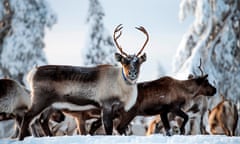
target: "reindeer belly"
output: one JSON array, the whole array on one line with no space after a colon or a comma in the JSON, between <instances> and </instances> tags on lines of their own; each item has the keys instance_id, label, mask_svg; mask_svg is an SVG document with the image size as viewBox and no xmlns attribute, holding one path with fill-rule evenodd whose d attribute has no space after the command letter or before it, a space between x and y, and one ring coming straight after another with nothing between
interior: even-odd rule
<instances>
[{"instance_id":1,"label":"reindeer belly","mask_svg":"<svg viewBox=\"0 0 240 144\"><path fill-rule=\"evenodd\" d=\"M58 109L65 109L75 111L80 111L99 108L100 106L100 104L93 99L91 95L88 98L87 96L89 95L79 93L72 95L74 94L68 93L70 94L63 95L61 101L57 101L53 103L53 107L57 108Z\"/></svg>"},{"instance_id":2,"label":"reindeer belly","mask_svg":"<svg viewBox=\"0 0 240 144\"><path fill-rule=\"evenodd\" d=\"M53 103L52 106L57 109L66 109L72 111L83 111L91 109L95 109L98 108L94 105L89 104L85 105L78 105L70 103L64 102L55 102L57 103Z\"/></svg>"},{"instance_id":3,"label":"reindeer belly","mask_svg":"<svg viewBox=\"0 0 240 144\"><path fill-rule=\"evenodd\" d=\"M161 112L162 110L163 112L164 107L161 105L154 105L146 107L139 111L140 115L146 116L150 116L160 114Z\"/></svg>"}]
</instances>

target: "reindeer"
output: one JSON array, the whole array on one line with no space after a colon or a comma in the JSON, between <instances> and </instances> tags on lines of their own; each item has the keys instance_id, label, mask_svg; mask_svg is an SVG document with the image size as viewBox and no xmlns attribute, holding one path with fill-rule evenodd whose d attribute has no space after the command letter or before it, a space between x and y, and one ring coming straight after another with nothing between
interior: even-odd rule
<instances>
[{"instance_id":1,"label":"reindeer","mask_svg":"<svg viewBox=\"0 0 240 144\"><path fill-rule=\"evenodd\" d=\"M216 88L209 83L207 78L208 74L204 75L200 67L201 63L199 67L202 73L202 75L196 78L192 77L187 80L179 80L172 78L168 76L162 77L157 80L139 83L137 86L138 92L138 96L136 102L132 108L128 111L121 109L115 117L120 117L121 121L117 128L118 132L121 134L125 133L125 129L126 129L128 125L135 116L153 116L159 114L163 123L166 133L166 135L170 136L170 127L167 116L169 112L171 112L184 119L180 128L180 133L183 134L185 133L185 126L188 120L188 116L185 112L181 110L182 106L189 101L200 95L207 96L213 96L216 92ZM92 125L90 132L92 135L96 129L101 125L101 120L96 120Z\"/></svg>"},{"instance_id":2,"label":"reindeer","mask_svg":"<svg viewBox=\"0 0 240 144\"><path fill-rule=\"evenodd\" d=\"M2 78L4 79L0 79L0 114L1 116L6 118L9 119L15 118L17 122L18 127L20 127L20 125L25 114L28 110L30 108L31 100L30 92L23 86L16 81L8 78Z\"/></svg>"},{"instance_id":3,"label":"reindeer","mask_svg":"<svg viewBox=\"0 0 240 144\"><path fill-rule=\"evenodd\" d=\"M31 103L31 100L30 91L26 89L26 88L16 81L8 78L9 77L4 77L6 78L0 79L0 121L12 120L15 119L17 127L15 132L17 135L19 129L22 122L23 117L30 107ZM41 132L35 132L42 127L45 128L46 124L37 125L39 124L36 124L42 121L39 119L31 126L35 128L30 129L34 132L35 136L36 134ZM51 108L51 111L45 111L42 115L46 117L47 116L51 116L50 114L56 111L58 111ZM42 119L44 118L39 117Z\"/></svg>"},{"instance_id":4,"label":"reindeer","mask_svg":"<svg viewBox=\"0 0 240 144\"><path fill-rule=\"evenodd\" d=\"M118 109L123 108L127 111L134 105L137 97L137 87L136 83L139 75L140 66L146 59L146 54L140 55L145 47L150 37L144 27L135 27L145 34L147 38L139 52L136 54L130 55L124 52L116 40L122 35L121 29L123 28L121 24L115 28L113 37L117 48L120 50L121 54L117 53L115 55L116 60L121 63L122 67L118 67L110 65L99 65L95 67L80 67L74 66L52 65L40 66L32 69L28 75L28 81L30 84L32 95L32 104L28 113L25 115L20 134L19 139L23 140L25 136L30 135L26 130L33 119L45 109L50 106L60 109L66 109L74 111L80 111L98 108L102 108L101 114L106 134L108 135L112 134L112 126L113 128L112 116ZM115 34L119 32L119 35Z\"/></svg>"},{"instance_id":5,"label":"reindeer","mask_svg":"<svg viewBox=\"0 0 240 144\"><path fill-rule=\"evenodd\" d=\"M208 121L210 128L211 135L212 134L224 134L228 136L235 136L235 131L237 126L238 120L238 115L237 106L232 102L230 100L226 100L222 94L222 101L218 104L211 110L209 110Z\"/></svg>"}]
</instances>

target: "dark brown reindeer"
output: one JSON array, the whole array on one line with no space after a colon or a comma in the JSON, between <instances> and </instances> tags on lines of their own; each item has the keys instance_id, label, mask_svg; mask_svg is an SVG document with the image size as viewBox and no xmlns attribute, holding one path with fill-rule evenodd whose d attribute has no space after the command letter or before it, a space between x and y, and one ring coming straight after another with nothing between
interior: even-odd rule
<instances>
[{"instance_id":1,"label":"dark brown reindeer","mask_svg":"<svg viewBox=\"0 0 240 144\"><path fill-rule=\"evenodd\" d=\"M179 80L166 76L153 81L139 83L137 86L138 90L138 95L137 100L134 106L130 110L126 112L123 108L116 117L120 117L120 123L117 127L118 132L121 134L125 133L125 131L128 125L135 116L151 116L159 114L163 123L166 133L166 135L170 136L170 127L169 122L167 117L169 112L171 112L183 118L184 120L180 128L180 133L183 134L185 133L185 126L188 120L188 116L185 112L181 110L181 107L187 102L200 95L209 96L213 96L216 92L216 88L209 83L207 79L208 75L204 75L194 78L193 77L187 80ZM92 127L89 134L93 134L96 129L101 125L101 120L97 120L96 122L92 124ZM200 69L201 62L199 67Z\"/></svg>"},{"instance_id":2,"label":"dark brown reindeer","mask_svg":"<svg viewBox=\"0 0 240 144\"><path fill-rule=\"evenodd\" d=\"M129 55L123 51L117 40L121 35L122 25L118 25L115 30L113 35L115 43L121 54L117 53L115 55L115 59L122 64L122 67L117 67L110 65L101 65L94 67L82 67L72 66L50 65L42 66L34 68L29 74L28 81L30 84L32 95L32 104L29 112L25 115L20 134L19 139L22 140L30 134L26 130L28 127L30 122L45 109L51 105L59 109L67 109L73 111L78 111L87 110L95 108L101 108L102 110L101 114L106 134L111 135L113 126L112 115L120 108L124 108L127 112L134 104L137 97L137 86L136 82L138 78L141 64L146 60L146 53L140 56L149 39L147 31L142 27L136 28L145 34L147 38L141 49L137 54ZM120 33L116 35L119 31Z\"/></svg>"}]
</instances>

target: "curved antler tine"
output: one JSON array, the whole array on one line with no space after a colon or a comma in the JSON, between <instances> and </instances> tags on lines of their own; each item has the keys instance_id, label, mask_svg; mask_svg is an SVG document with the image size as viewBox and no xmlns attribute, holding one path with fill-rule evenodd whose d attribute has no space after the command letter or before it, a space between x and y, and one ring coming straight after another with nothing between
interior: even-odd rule
<instances>
[{"instance_id":1,"label":"curved antler tine","mask_svg":"<svg viewBox=\"0 0 240 144\"><path fill-rule=\"evenodd\" d=\"M119 31L123 28L122 24L120 24L115 28L114 32L118 32Z\"/></svg>"},{"instance_id":2,"label":"curved antler tine","mask_svg":"<svg viewBox=\"0 0 240 144\"><path fill-rule=\"evenodd\" d=\"M146 29L142 26L138 27L134 27L144 33L146 36L146 40L143 45L139 52L138 52L136 56L139 56L145 47L148 42L149 38L148 31L147 33Z\"/></svg>"},{"instance_id":3,"label":"curved antler tine","mask_svg":"<svg viewBox=\"0 0 240 144\"><path fill-rule=\"evenodd\" d=\"M201 72L201 76L203 76L203 69L202 71L201 66L202 62L200 57L200 65L197 67L199 68Z\"/></svg>"},{"instance_id":4,"label":"curved antler tine","mask_svg":"<svg viewBox=\"0 0 240 144\"><path fill-rule=\"evenodd\" d=\"M123 55L128 56L122 49L120 45L118 44L117 39L122 35L122 31L121 31L123 27L122 24L120 24L115 28L113 36L115 44L116 44L116 46L120 51ZM116 37L116 32L117 34L119 31L119 33Z\"/></svg>"}]
</instances>

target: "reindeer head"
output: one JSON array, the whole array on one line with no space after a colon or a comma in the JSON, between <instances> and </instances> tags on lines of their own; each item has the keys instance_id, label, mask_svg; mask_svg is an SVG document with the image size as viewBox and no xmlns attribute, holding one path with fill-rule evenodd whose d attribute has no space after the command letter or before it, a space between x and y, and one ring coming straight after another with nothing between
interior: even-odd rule
<instances>
[{"instance_id":1,"label":"reindeer head","mask_svg":"<svg viewBox=\"0 0 240 144\"><path fill-rule=\"evenodd\" d=\"M128 84L132 84L136 83L137 77L138 79L139 71L140 67L143 62L146 61L146 56L145 52L144 54L140 56L141 53L145 47L149 39L149 36L147 32L144 27L140 26L135 28L137 29L144 33L147 37L147 38L143 46L140 51L136 54L130 55L124 52L121 47L118 43L117 40L121 35L122 34L121 29L123 28L121 24L115 28L115 29L113 37L114 37L114 41L117 47L120 51L120 53L116 53L115 55L115 59L122 64L122 73L125 80ZM120 31L119 35L116 36L116 32L117 33Z\"/></svg>"},{"instance_id":2,"label":"reindeer head","mask_svg":"<svg viewBox=\"0 0 240 144\"><path fill-rule=\"evenodd\" d=\"M199 93L203 95L210 96L214 96L214 95L216 92L216 88L209 83L208 78L207 80L208 75L207 74L205 75L200 77L196 79L197 84L200 86Z\"/></svg>"},{"instance_id":3,"label":"reindeer head","mask_svg":"<svg viewBox=\"0 0 240 144\"><path fill-rule=\"evenodd\" d=\"M201 76L199 76L195 78L194 77L193 75L189 75L188 78L189 79L194 79L197 85L198 85L198 89L195 95L195 96L199 95L210 96L214 96L214 95L216 92L216 88L210 84L207 78L208 78L208 74L205 74L204 76L203 71L201 68L201 58L200 60L200 65L197 67L199 68L201 72Z\"/></svg>"}]
</instances>

